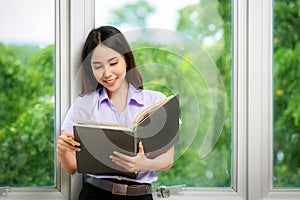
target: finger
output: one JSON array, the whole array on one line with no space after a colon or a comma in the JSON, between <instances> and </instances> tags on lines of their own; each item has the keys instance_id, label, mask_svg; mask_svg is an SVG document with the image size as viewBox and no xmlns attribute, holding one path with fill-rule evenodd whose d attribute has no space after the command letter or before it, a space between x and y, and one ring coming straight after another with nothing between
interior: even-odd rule
<instances>
[{"instance_id":1,"label":"finger","mask_svg":"<svg viewBox=\"0 0 300 200\"><path fill-rule=\"evenodd\" d=\"M80 144L80 143L75 141L72 136L69 136L65 134L64 134L60 136L61 139L70 144L74 146L79 146Z\"/></svg>"},{"instance_id":2,"label":"finger","mask_svg":"<svg viewBox=\"0 0 300 200\"><path fill-rule=\"evenodd\" d=\"M57 146L60 150L67 151L65 150L72 151L80 151L80 148L71 144L60 138L59 138Z\"/></svg>"},{"instance_id":3,"label":"finger","mask_svg":"<svg viewBox=\"0 0 300 200\"><path fill-rule=\"evenodd\" d=\"M62 144L59 144L57 147L58 152L63 153L63 152L67 152L68 151L69 152L80 151L80 148L76 148L73 146L66 145Z\"/></svg>"},{"instance_id":4,"label":"finger","mask_svg":"<svg viewBox=\"0 0 300 200\"><path fill-rule=\"evenodd\" d=\"M61 134L64 135L65 135L69 137L74 138L74 134L71 132L67 132L65 131Z\"/></svg>"},{"instance_id":5,"label":"finger","mask_svg":"<svg viewBox=\"0 0 300 200\"><path fill-rule=\"evenodd\" d=\"M114 151L113 154L119 158L120 158L126 162L130 162L132 158L132 157L126 155L116 151Z\"/></svg>"},{"instance_id":6,"label":"finger","mask_svg":"<svg viewBox=\"0 0 300 200\"><path fill-rule=\"evenodd\" d=\"M74 134L71 132L64 132L60 135L63 136L65 138L75 139L74 138Z\"/></svg>"},{"instance_id":7,"label":"finger","mask_svg":"<svg viewBox=\"0 0 300 200\"><path fill-rule=\"evenodd\" d=\"M68 137L67 140L67 142L73 145L74 146L80 146L80 143L71 138Z\"/></svg>"},{"instance_id":8,"label":"finger","mask_svg":"<svg viewBox=\"0 0 300 200\"><path fill-rule=\"evenodd\" d=\"M59 138L68 143L74 146L80 146L80 143L74 140L73 138L73 134L71 135L67 134L63 134L59 136Z\"/></svg>"},{"instance_id":9,"label":"finger","mask_svg":"<svg viewBox=\"0 0 300 200\"><path fill-rule=\"evenodd\" d=\"M143 145L141 140L139 143L139 153L144 154L144 150Z\"/></svg>"},{"instance_id":10,"label":"finger","mask_svg":"<svg viewBox=\"0 0 300 200\"><path fill-rule=\"evenodd\" d=\"M112 161L116 163L116 162L119 163L124 162L121 158L114 156L110 155L112 156L109 156L109 157Z\"/></svg>"},{"instance_id":11,"label":"finger","mask_svg":"<svg viewBox=\"0 0 300 200\"><path fill-rule=\"evenodd\" d=\"M124 162L115 160L112 160L112 162L121 167L127 170L128 172L128 167L127 166Z\"/></svg>"},{"instance_id":12,"label":"finger","mask_svg":"<svg viewBox=\"0 0 300 200\"><path fill-rule=\"evenodd\" d=\"M114 156L110 156L110 157L115 164L127 170L128 171L134 171L133 165L132 164L128 162L123 160L120 158Z\"/></svg>"},{"instance_id":13,"label":"finger","mask_svg":"<svg viewBox=\"0 0 300 200\"><path fill-rule=\"evenodd\" d=\"M133 158L131 157L130 157L125 156L124 158L122 153L120 158L120 156L116 156L112 155L109 157L111 158L113 162L122 163L122 167L127 166L131 166L133 162ZM116 153L118 153L117 151Z\"/></svg>"},{"instance_id":14,"label":"finger","mask_svg":"<svg viewBox=\"0 0 300 200\"><path fill-rule=\"evenodd\" d=\"M109 156L109 157L112 161L113 162L118 165L124 168L126 165L126 161L125 161L118 157L114 156Z\"/></svg>"}]
</instances>

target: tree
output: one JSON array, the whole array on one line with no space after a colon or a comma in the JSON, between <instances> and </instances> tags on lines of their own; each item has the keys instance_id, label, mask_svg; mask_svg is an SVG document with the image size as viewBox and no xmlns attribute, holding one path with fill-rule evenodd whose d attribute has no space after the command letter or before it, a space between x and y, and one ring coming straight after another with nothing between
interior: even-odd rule
<instances>
[{"instance_id":1,"label":"tree","mask_svg":"<svg viewBox=\"0 0 300 200\"><path fill-rule=\"evenodd\" d=\"M1 108L0 113L1 119L0 138L0 154L1 160L0 165L1 171L6 172L0 174L0 185L7 185L19 187L24 186L54 186L54 103L54 76L53 53L53 44L40 51L38 55L32 57L28 66L23 65L9 48L3 45L0 45L1 52L0 56L1 74L0 80L1 96Z\"/></svg>"},{"instance_id":2,"label":"tree","mask_svg":"<svg viewBox=\"0 0 300 200\"><path fill-rule=\"evenodd\" d=\"M118 26L123 25L127 25L135 27L146 27L146 20L149 15L154 12L154 8L145 0L138 0L137 2L125 4L124 6L112 10L113 15L112 13L111 20L108 22L110 23Z\"/></svg>"},{"instance_id":3,"label":"tree","mask_svg":"<svg viewBox=\"0 0 300 200\"><path fill-rule=\"evenodd\" d=\"M299 29L300 21L300 0L276 0L274 3L274 84L274 187L300 187L300 176L299 172L300 168L299 148L300 142L300 90L299 86L300 74L300 37L300 27Z\"/></svg>"},{"instance_id":4,"label":"tree","mask_svg":"<svg viewBox=\"0 0 300 200\"><path fill-rule=\"evenodd\" d=\"M199 72L186 60L181 55L177 55L168 50L174 48L171 46L166 48L157 44L137 42L132 45L138 66L142 72L145 84L145 88L157 90L169 95L173 91L180 91L180 96L181 118L184 122L181 127L182 136L180 139L180 143L176 145L175 152L176 161L172 170L159 173L159 180L154 184L181 184L185 183L189 186L219 186L221 187L230 186L231 182L231 153L230 149L231 143L231 111L227 112L225 127L217 145L209 155L203 159L199 159L199 148L205 136L210 118L210 102L209 95L205 81ZM230 98L231 90L231 1L201 1L197 4L188 6L179 11L179 19L177 27L177 31L185 34L192 38L205 49L215 62L224 80L227 94ZM117 15L119 16L117 21L114 25L122 25L128 23L122 19L128 20L129 13L133 13L140 8L129 9L126 6L118 9ZM143 23L133 21L134 25L142 26L148 16L146 14L143 19ZM228 98L227 106L229 111L231 106L231 100ZM191 172L189 168L198 169ZM190 55L194 57L199 57L199 55ZM173 44L176 49L176 44Z\"/></svg>"}]
</instances>

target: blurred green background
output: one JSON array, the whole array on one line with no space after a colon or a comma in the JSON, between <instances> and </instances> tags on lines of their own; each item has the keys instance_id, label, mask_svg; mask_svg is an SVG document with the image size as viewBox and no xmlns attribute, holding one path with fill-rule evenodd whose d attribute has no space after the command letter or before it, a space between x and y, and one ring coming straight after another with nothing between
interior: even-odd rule
<instances>
[{"instance_id":1,"label":"blurred green background","mask_svg":"<svg viewBox=\"0 0 300 200\"><path fill-rule=\"evenodd\" d=\"M165 172L159 172L159 180L154 184L161 185L184 184L195 187L231 187L232 171L232 136L232 50L232 4L230 0L223 0L213 1L207 0L182 8L179 12L176 31L186 35L202 46L218 69L222 77L226 93L226 113L224 127L220 136L211 152L204 158L199 157L199 149L204 139L209 121L210 107L209 94L205 80L193 65L179 55L159 48L141 49L134 52L137 62L142 72L146 88L158 90L168 95L175 90L180 92L181 118L183 122L181 129L181 141L176 147L176 160L172 169ZM34 45L19 45L1 43L0 48L0 104L0 186L8 185L14 187L51 187L55 185L55 84L54 45L50 45L44 48ZM300 135L300 89L299 85L300 75L300 11L300 0L274 0L274 139L274 187L300 187L300 159L299 155ZM145 1L141 0L134 4L126 5L114 11L115 17L111 19L113 24L117 26L122 24L123 16L133 14L138 8L144 11L133 23L143 26L147 17L156 9ZM145 45L137 42L133 46Z\"/></svg>"}]
</instances>

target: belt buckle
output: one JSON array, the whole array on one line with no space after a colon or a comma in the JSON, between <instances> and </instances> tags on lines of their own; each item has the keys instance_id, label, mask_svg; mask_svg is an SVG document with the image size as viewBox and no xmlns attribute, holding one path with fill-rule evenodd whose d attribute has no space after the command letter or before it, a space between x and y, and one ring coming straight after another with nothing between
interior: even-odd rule
<instances>
[{"instance_id":1,"label":"belt buckle","mask_svg":"<svg viewBox=\"0 0 300 200\"><path fill-rule=\"evenodd\" d=\"M112 194L123 195L124 197L127 193L127 191L128 185L124 184L113 183Z\"/></svg>"}]
</instances>

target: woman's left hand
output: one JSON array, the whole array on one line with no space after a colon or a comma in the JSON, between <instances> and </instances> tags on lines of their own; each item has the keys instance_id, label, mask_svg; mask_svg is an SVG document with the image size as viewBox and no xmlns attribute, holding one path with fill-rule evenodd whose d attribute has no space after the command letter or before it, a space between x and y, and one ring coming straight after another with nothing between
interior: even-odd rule
<instances>
[{"instance_id":1,"label":"woman's left hand","mask_svg":"<svg viewBox=\"0 0 300 200\"><path fill-rule=\"evenodd\" d=\"M141 141L140 143L138 144L139 150L136 156L133 157L125 155L121 153L115 151L110 157L111 160L116 164L122 167L128 171L131 172L137 172L143 170L150 170L146 168L148 164L147 164L150 160L145 156L144 149Z\"/></svg>"}]
</instances>

